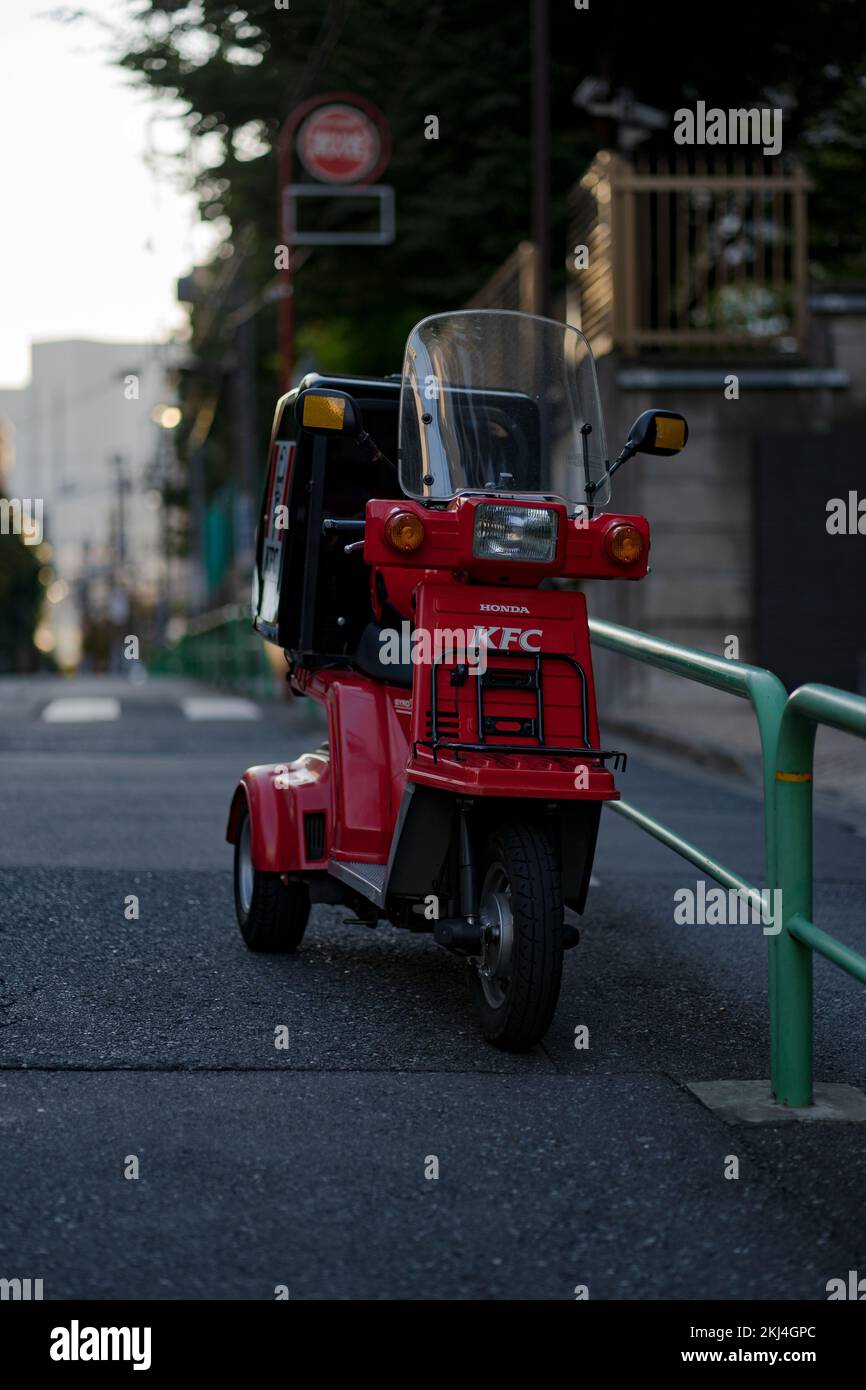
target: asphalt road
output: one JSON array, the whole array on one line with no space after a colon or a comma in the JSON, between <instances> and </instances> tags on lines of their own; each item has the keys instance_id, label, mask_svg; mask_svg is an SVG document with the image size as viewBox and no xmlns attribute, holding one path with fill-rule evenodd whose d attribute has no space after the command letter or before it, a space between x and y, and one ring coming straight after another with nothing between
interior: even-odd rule
<instances>
[{"instance_id":1,"label":"asphalt road","mask_svg":"<svg viewBox=\"0 0 866 1390\"><path fill-rule=\"evenodd\" d=\"M569 954L559 1013L544 1046L521 1059L498 1054L477 1036L462 965L421 937L340 925L341 911L317 907L298 957L256 957L244 949L234 919L225 817L234 782L247 764L286 759L318 737L294 708L266 707L256 719L191 720L180 702L202 691L173 682L0 682L0 1277L43 1278L45 1298L272 1298L282 1284L294 1299L571 1299L580 1284L596 1299L824 1299L827 1280L866 1267L862 1198L866 1176L866 1125L730 1126L698 1102L686 1081L766 1077L766 942L758 927L675 925L673 892L696 881L688 866L632 827L606 812L582 944ZM716 776L633 760L622 782L626 794L749 876L760 877L759 805L749 791ZM865 842L851 827L818 823L816 921L864 951ZM817 960L816 1075L866 1088L863 987ZM95 723L46 722L42 711L58 696L117 699L117 718ZM574 1049L577 1026L589 1026L589 1050ZM139 897L139 920L123 915L129 894ZM739 1157L739 1179L724 1178L728 1155ZM275 1049L275 1027L285 1024L290 1047ZM424 1177L435 1155L440 1177ZM135 1156L139 1178L123 1176Z\"/></svg>"}]
</instances>

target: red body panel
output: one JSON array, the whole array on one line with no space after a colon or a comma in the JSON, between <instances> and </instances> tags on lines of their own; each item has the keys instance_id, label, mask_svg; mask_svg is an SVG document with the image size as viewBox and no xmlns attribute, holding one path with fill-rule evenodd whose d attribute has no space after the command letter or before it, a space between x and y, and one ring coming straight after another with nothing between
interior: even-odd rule
<instances>
[{"instance_id":1,"label":"red body panel","mask_svg":"<svg viewBox=\"0 0 866 1390\"><path fill-rule=\"evenodd\" d=\"M509 588L504 604L501 589L470 585L421 584L416 593L416 627L428 631L474 632L478 627L488 630L487 669L533 672L536 652L542 656L544 743L569 749L581 744L583 724L583 690L578 671L569 663L555 660L553 654L570 657L580 664L586 676L586 720L590 748L599 749L599 736L585 598L577 592ZM485 736L491 753L440 750L436 753L422 742L431 736L431 687L434 667L426 662L415 667L408 780L485 796L545 797L550 800L610 800L618 797L611 774L599 765L570 753L562 756L495 752L497 745L535 746L538 739L509 730ZM464 684L454 687L449 679L454 666L444 664L437 672L438 709L446 730L439 735L450 742L480 743L476 675L470 673ZM484 713L517 725L519 719L537 716L536 694L528 690L485 690ZM576 780L587 780L587 786L576 786ZM587 769L577 778L579 767Z\"/></svg>"},{"instance_id":2,"label":"red body panel","mask_svg":"<svg viewBox=\"0 0 866 1390\"><path fill-rule=\"evenodd\" d=\"M549 801L618 799L612 774L594 760L570 753L545 755L496 752L497 744L517 743L530 748L536 740L509 735L489 737L490 753L433 751L417 742L429 737L431 665L423 661L414 666L413 690L342 671L299 672L297 686L326 706L336 774L332 782L328 857L341 861L386 864L402 795L408 781L460 794L509 798L542 798ZM579 661L587 677L587 719L590 747L599 748L599 737L585 599L581 593L545 590L509 590L507 606L499 589L449 583L429 583L425 577L416 590L416 627L427 630L489 628L492 642L508 637L517 650L522 637L543 653L560 653ZM543 660L545 741L556 747L573 747L581 742L583 719L581 683L573 667ZM443 711L458 714L448 722L448 738L477 742L477 676L456 689L449 684L451 667L439 669ZM484 713L506 718L533 714L535 697L527 691L487 691ZM503 659L493 648L487 652L488 668L532 669L534 655ZM528 609L520 614L485 611L504 607Z\"/></svg>"},{"instance_id":3,"label":"red body panel","mask_svg":"<svg viewBox=\"0 0 866 1390\"><path fill-rule=\"evenodd\" d=\"M548 802L617 800L613 776L591 751L600 747L585 599L579 592L536 587L548 576L641 579L647 572L650 530L644 517L616 513L575 522L560 503L528 503L553 508L558 518L556 556L550 565L481 559L472 554L475 510L480 505L520 505L501 499L465 495L438 509L412 501L372 500L366 506L365 559L371 567L373 610L382 622L382 595L418 634L484 631L487 670L534 673L539 656L543 682L544 754L527 751L539 744L524 721L538 719L538 696L532 689L489 685L483 688L483 715L505 723L480 729L477 674L452 682L454 658L435 668L428 658L413 664L413 688L335 666L297 667L291 676L295 689L319 701L327 712L331 755L310 754L287 766L250 768L236 791L226 837L236 840L240 799L245 797L251 813L253 866L263 871L307 873L326 869L328 860L351 864L387 864L406 785L413 783L458 795ZM416 552L396 552L384 539L385 520L397 511L412 511L422 518L426 536ZM631 565L616 564L604 553L605 534L622 522L637 527L644 539L643 555ZM326 814L324 858L307 860L304 816L314 811ZM436 668L441 741L486 745L482 750L431 748L431 680Z\"/></svg>"},{"instance_id":4,"label":"red body panel","mask_svg":"<svg viewBox=\"0 0 866 1390\"><path fill-rule=\"evenodd\" d=\"M480 505L511 505L504 499L467 496L456 499L443 509L432 509L414 501L373 500L367 503L364 557L374 569L383 569L390 599L397 606L393 593L400 582L399 574L410 574L419 570L446 571L460 579L469 579L499 586L533 587L546 578L562 577L640 580L647 572L650 545L649 524L643 516L612 513L578 521L569 520L563 504L537 502L557 512L558 520L556 559L547 565L477 558L472 552L475 509ZM398 512L411 512L422 518L426 536L417 550L409 553L395 551L384 538L385 521ZM644 539L643 554L634 563L623 565L609 559L603 547L606 534L621 523L637 527Z\"/></svg>"},{"instance_id":5,"label":"red body panel","mask_svg":"<svg viewBox=\"0 0 866 1390\"><path fill-rule=\"evenodd\" d=\"M233 798L226 834L229 843L236 843L242 798L246 798L251 824L251 853L253 868L263 872L295 872L325 869L331 812L330 801L330 762L326 755L315 753L303 755L292 763L254 766L245 772ZM308 860L306 852L304 815L316 812L325 813L325 856L318 860Z\"/></svg>"},{"instance_id":6,"label":"red body panel","mask_svg":"<svg viewBox=\"0 0 866 1390\"><path fill-rule=\"evenodd\" d=\"M331 748L338 750L339 775L333 786L333 831L331 839L331 858L360 862L384 862L387 858L396 807L393 801L393 754L389 744L388 713L389 697L385 686L353 676L328 681L327 703ZM405 763L405 741L402 750Z\"/></svg>"}]
</instances>

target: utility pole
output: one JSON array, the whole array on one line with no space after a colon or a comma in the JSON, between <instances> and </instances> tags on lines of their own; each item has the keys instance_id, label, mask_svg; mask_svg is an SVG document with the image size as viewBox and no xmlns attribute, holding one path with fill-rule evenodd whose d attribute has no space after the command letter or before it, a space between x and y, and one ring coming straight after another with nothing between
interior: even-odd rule
<instances>
[{"instance_id":1,"label":"utility pole","mask_svg":"<svg viewBox=\"0 0 866 1390\"><path fill-rule=\"evenodd\" d=\"M114 454L111 460L112 464L116 471L117 511L116 560L118 574L122 582L124 568L126 564L127 556L126 509L125 501L126 494L129 489L129 481L126 475L124 455Z\"/></svg>"},{"instance_id":2,"label":"utility pole","mask_svg":"<svg viewBox=\"0 0 866 1390\"><path fill-rule=\"evenodd\" d=\"M203 444L195 442L189 450L188 475L191 538L190 545L191 575L191 608L194 616L205 611L207 600L207 578L205 556L205 521L206 511L204 453Z\"/></svg>"},{"instance_id":3,"label":"utility pole","mask_svg":"<svg viewBox=\"0 0 866 1390\"><path fill-rule=\"evenodd\" d=\"M251 564L253 556L254 506L258 462L256 454L257 428L256 393L256 305L247 304L247 298L253 292L242 275L237 282L238 319L234 337L234 364L231 379L231 393L235 451L239 466L239 491L233 519L235 562L245 573Z\"/></svg>"},{"instance_id":4,"label":"utility pole","mask_svg":"<svg viewBox=\"0 0 866 1390\"><path fill-rule=\"evenodd\" d=\"M532 11L532 103L533 239L536 249L534 307L536 314L549 317L551 309L550 288L551 217L550 204L550 74L549 51L549 0L530 0Z\"/></svg>"},{"instance_id":5,"label":"utility pole","mask_svg":"<svg viewBox=\"0 0 866 1390\"><path fill-rule=\"evenodd\" d=\"M123 669L121 646L123 630L129 616L130 608L126 569L128 555L126 513L126 495L130 488L130 482L126 470L126 459L119 453L112 456L111 462L116 472L117 507L115 549L109 610L111 625L114 630L111 651L110 669L116 673Z\"/></svg>"}]
</instances>

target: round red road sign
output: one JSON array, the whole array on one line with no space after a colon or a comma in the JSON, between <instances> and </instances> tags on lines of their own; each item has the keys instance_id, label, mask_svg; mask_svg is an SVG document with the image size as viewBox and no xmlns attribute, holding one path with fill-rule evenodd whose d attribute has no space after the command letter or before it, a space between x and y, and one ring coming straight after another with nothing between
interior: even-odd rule
<instances>
[{"instance_id":1,"label":"round red road sign","mask_svg":"<svg viewBox=\"0 0 866 1390\"><path fill-rule=\"evenodd\" d=\"M320 180L333 183L356 183L367 179L380 164L382 149L382 140L376 124L362 109L346 104L327 104L313 111L300 127L297 145L299 156L308 173Z\"/></svg>"}]
</instances>

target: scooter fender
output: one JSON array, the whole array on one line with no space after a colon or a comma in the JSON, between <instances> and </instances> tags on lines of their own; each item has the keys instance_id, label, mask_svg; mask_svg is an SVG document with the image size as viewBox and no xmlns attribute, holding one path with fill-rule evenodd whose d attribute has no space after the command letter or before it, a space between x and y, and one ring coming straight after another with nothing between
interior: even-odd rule
<instances>
[{"instance_id":1,"label":"scooter fender","mask_svg":"<svg viewBox=\"0 0 866 1390\"><path fill-rule=\"evenodd\" d=\"M494 827L508 820L532 820L546 831L556 847L561 866L563 895L567 906L582 914L584 910L594 858L601 811L601 800L565 801L544 803L531 799L508 797L473 798L468 814L477 844L481 845ZM465 804L462 798L438 789L410 783L405 790L393 836L387 875L387 893L421 898L436 894L448 850L454 836L458 807Z\"/></svg>"},{"instance_id":2,"label":"scooter fender","mask_svg":"<svg viewBox=\"0 0 866 1390\"><path fill-rule=\"evenodd\" d=\"M232 844L237 842L243 805L247 805L251 826L251 855L253 867L258 871L284 873L324 869L326 848L329 841L330 797L330 763L324 754L306 754L291 763L255 766L245 772L233 795L225 837ZM314 836L308 835L308 817L317 813L325 817L324 832ZM310 850L321 857L311 857Z\"/></svg>"}]
</instances>

